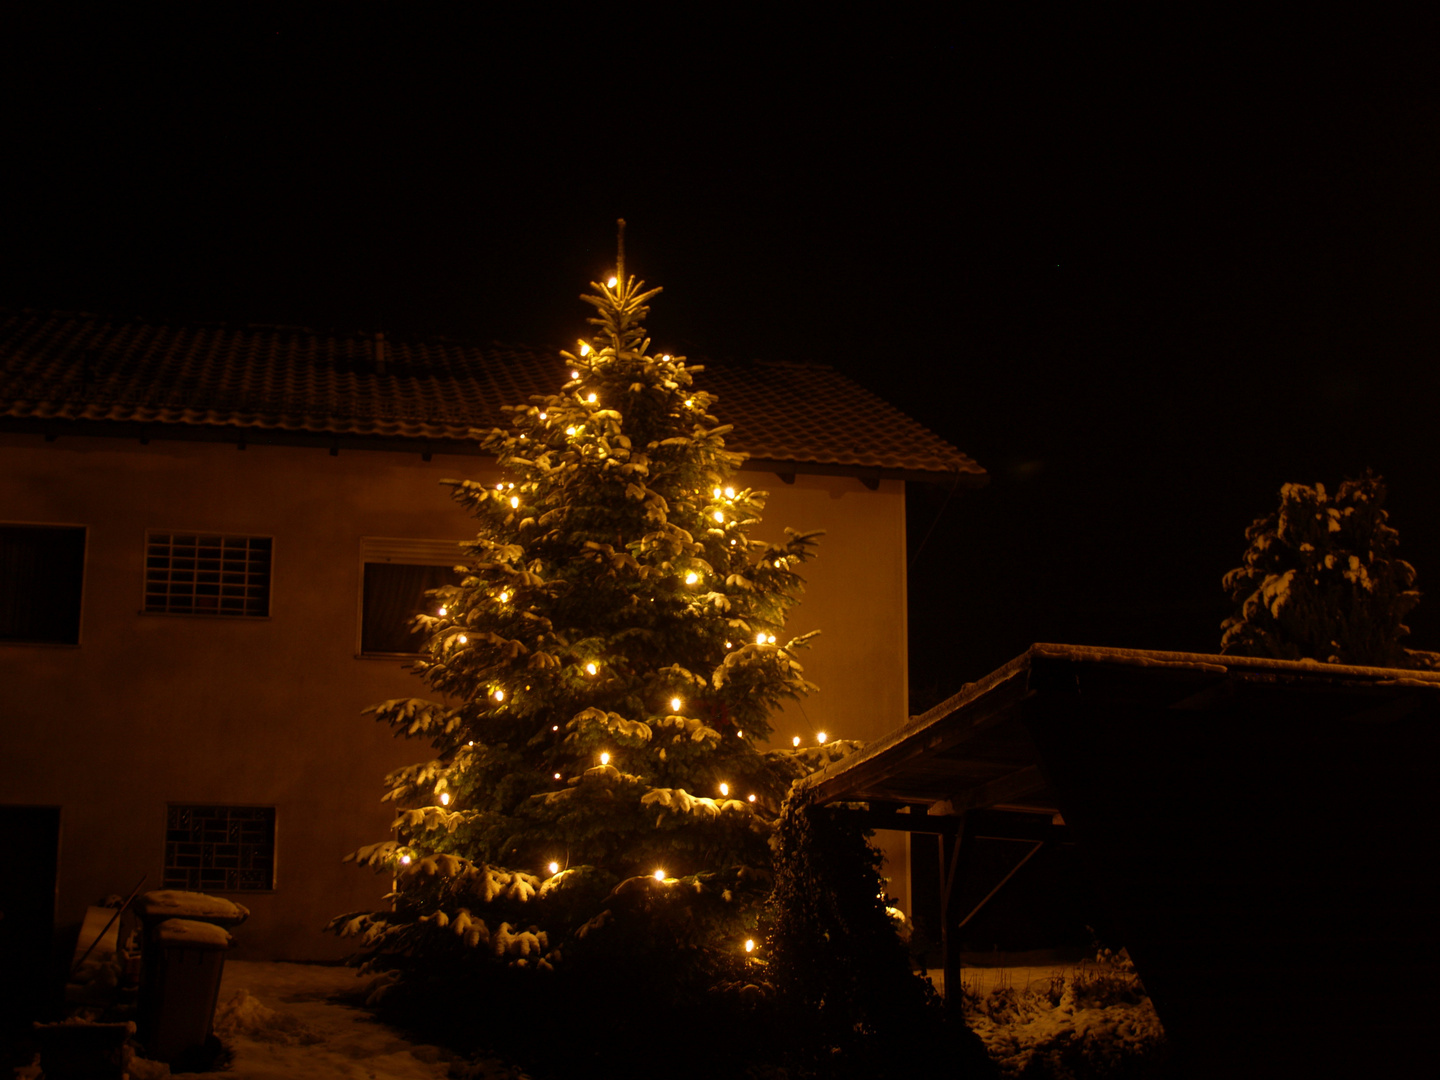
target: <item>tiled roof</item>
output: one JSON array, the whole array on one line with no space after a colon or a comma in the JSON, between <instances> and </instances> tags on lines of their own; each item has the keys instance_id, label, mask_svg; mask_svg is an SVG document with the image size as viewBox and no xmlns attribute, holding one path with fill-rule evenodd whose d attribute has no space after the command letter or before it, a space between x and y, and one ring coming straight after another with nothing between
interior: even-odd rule
<instances>
[{"instance_id":1,"label":"tiled roof","mask_svg":"<svg viewBox=\"0 0 1440 1080\"><path fill-rule=\"evenodd\" d=\"M161 325L89 315L0 310L0 420L122 422L130 424L445 442L469 440L471 430L507 425L499 407L556 391L565 380L563 362L555 352L497 344L481 346L446 340L410 342L282 327ZM823 365L757 362L706 366L696 385L716 395L715 416L735 428L726 445L766 463L868 474L948 474L969 485L981 483L986 473L975 462L929 430L841 374Z\"/></svg>"}]
</instances>

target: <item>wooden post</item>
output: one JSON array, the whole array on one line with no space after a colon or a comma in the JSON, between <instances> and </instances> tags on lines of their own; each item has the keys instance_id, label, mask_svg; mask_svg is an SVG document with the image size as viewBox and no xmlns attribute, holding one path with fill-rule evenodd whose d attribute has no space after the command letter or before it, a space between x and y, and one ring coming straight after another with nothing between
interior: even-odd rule
<instances>
[{"instance_id":1,"label":"wooden post","mask_svg":"<svg viewBox=\"0 0 1440 1080\"><path fill-rule=\"evenodd\" d=\"M971 844L968 816L962 813L959 828L947 844L945 836L941 838L941 900L942 962L944 997L947 1007L958 1009L961 1002L960 979L959 916L959 887L965 876L961 867L962 860L968 862Z\"/></svg>"}]
</instances>

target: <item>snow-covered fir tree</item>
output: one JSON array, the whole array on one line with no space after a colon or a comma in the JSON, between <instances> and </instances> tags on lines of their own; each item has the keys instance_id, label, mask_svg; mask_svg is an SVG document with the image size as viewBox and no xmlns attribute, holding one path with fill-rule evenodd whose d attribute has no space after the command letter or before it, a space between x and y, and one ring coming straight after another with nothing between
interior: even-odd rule
<instances>
[{"instance_id":1,"label":"snow-covered fir tree","mask_svg":"<svg viewBox=\"0 0 1440 1080\"><path fill-rule=\"evenodd\" d=\"M754 978L747 952L771 878L770 836L789 782L818 763L764 747L776 705L812 690L795 655L810 634L787 639L785 627L817 535L788 530L782 544L751 539L765 496L736 482L741 456L726 450L721 426L683 357L652 353L642 322L655 293L624 273L623 247L617 276L582 298L594 308L592 335L564 358L570 378L557 393L510 409L511 428L491 432L484 445L498 459L500 482L447 481L455 499L479 522L477 539L462 546L462 583L433 592L433 608L416 619L428 638L416 671L436 696L388 701L372 710L399 735L430 742L435 756L385 778L397 811L393 837L351 857L395 877L390 910L342 915L331 928L358 939L359 958L400 985L486 972L503 980L563 980L566 970L647 960L679 981L739 985Z\"/></svg>"},{"instance_id":2,"label":"snow-covered fir tree","mask_svg":"<svg viewBox=\"0 0 1440 1080\"><path fill-rule=\"evenodd\" d=\"M1421 597L1414 589L1415 569L1396 555L1399 537L1383 507L1387 490L1382 479L1368 473L1359 479L1344 481L1332 497L1322 485L1284 484L1277 510L1253 522L1245 533L1249 543L1242 565L1226 574L1223 585L1239 609L1223 623L1222 653L1390 667L1413 667L1423 660L1402 645L1400 640L1410 632L1403 621Z\"/></svg>"}]
</instances>

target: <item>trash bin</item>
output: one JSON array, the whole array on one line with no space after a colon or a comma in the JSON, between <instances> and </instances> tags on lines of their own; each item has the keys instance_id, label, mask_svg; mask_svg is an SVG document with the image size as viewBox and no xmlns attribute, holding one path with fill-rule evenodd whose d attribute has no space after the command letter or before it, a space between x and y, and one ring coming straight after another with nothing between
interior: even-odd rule
<instances>
[{"instance_id":1,"label":"trash bin","mask_svg":"<svg viewBox=\"0 0 1440 1080\"><path fill-rule=\"evenodd\" d=\"M225 953L232 938L226 927L241 924L250 914L245 907L222 898L175 890L160 890L145 894L136 906L143 926L144 969L141 1002L141 1039L150 1058L171 1063L190 1052L200 1052L209 1038L221 981Z\"/></svg>"},{"instance_id":2,"label":"trash bin","mask_svg":"<svg viewBox=\"0 0 1440 1080\"><path fill-rule=\"evenodd\" d=\"M231 934L222 927L193 920L169 919L158 923L149 946L155 954L147 996L145 1044L147 1057L171 1063L187 1053L202 1048L209 1037L221 981L225 951L230 946Z\"/></svg>"}]
</instances>

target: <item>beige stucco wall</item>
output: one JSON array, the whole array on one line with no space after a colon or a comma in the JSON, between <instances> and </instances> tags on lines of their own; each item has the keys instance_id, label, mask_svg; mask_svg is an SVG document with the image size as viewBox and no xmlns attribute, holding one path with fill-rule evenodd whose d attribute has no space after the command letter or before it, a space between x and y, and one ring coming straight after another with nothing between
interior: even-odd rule
<instances>
[{"instance_id":1,"label":"beige stucco wall","mask_svg":"<svg viewBox=\"0 0 1440 1080\"><path fill-rule=\"evenodd\" d=\"M470 523L436 482L446 476L486 477L484 460L352 451L333 456L319 449L67 438L48 444L38 437L0 434L0 521L84 525L89 527L80 646L0 645L0 759L6 775L0 802L62 806L60 924L78 923L85 906L148 875L146 889L160 886L166 803L256 804L277 807L276 890L236 895L254 914L237 937L236 957L319 958L343 955L345 944L318 932L332 914L376 906L388 882L339 861L346 852L388 836L389 810L378 802L386 770L425 757L426 747L395 740L360 712L379 700L424 692L396 661L356 658L361 536L463 539ZM906 704L904 520L902 484L886 481L874 492L852 478L800 478L789 486L775 476L745 475L743 481L773 492L762 535L779 537L782 525L827 531L792 631L823 630L805 665L822 693L776 718L776 739L823 729L837 738L872 738L905 720ZM142 615L143 538L147 529L207 531L274 537L271 614L264 620Z\"/></svg>"}]
</instances>

